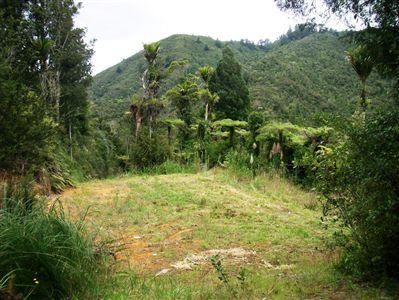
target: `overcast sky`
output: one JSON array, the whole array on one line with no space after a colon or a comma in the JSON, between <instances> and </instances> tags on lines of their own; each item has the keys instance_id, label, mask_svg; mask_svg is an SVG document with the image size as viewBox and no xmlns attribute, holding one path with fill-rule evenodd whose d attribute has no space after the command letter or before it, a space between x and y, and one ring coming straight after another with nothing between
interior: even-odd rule
<instances>
[{"instance_id":1,"label":"overcast sky","mask_svg":"<svg viewBox=\"0 0 399 300\"><path fill-rule=\"evenodd\" d=\"M75 21L77 26L88 29L86 35L88 40L96 39L94 56L92 60L94 75L141 50L144 43L154 42L174 34L181 33L208 36L222 40L239 40L244 38L254 41L267 38L273 41L296 24L304 21L289 14L279 11L273 0L123 0L80 0L83 6ZM343 25L331 21L329 26L342 29Z\"/></svg>"}]
</instances>

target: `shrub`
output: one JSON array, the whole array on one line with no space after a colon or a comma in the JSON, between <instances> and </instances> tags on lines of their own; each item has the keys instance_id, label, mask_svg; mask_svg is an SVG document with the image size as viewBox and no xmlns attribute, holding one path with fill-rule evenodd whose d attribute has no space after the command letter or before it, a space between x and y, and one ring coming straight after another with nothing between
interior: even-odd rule
<instances>
[{"instance_id":1,"label":"shrub","mask_svg":"<svg viewBox=\"0 0 399 300\"><path fill-rule=\"evenodd\" d=\"M226 156L226 158L225 163L228 168L235 171L239 173L250 173L252 167L250 163L250 160L251 154L247 151L245 149L237 150L231 149Z\"/></svg>"},{"instance_id":2,"label":"shrub","mask_svg":"<svg viewBox=\"0 0 399 300\"><path fill-rule=\"evenodd\" d=\"M399 153L399 111L381 112L366 120L365 124L353 124L348 126L346 142L332 151L329 156L319 167L320 187L327 199L324 207L326 218L337 221L343 228L336 235L336 243L344 248L344 253L341 267L360 276L375 277L386 275L399 278L399 258L397 254L397 247L399 243Z\"/></svg>"},{"instance_id":3,"label":"shrub","mask_svg":"<svg viewBox=\"0 0 399 300\"><path fill-rule=\"evenodd\" d=\"M282 167L291 174L295 176L295 179L303 183L312 183L315 179L315 171L319 162L318 160L323 157L319 155L324 148L335 142L335 133L333 129L329 127L321 127L317 128L309 127L303 127L289 123L269 123L259 129L256 139L264 147L265 155L269 160L271 166L280 168Z\"/></svg>"},{"instance_id":4,"label":"shrub","mask_svg":"<svg viewBox=\"0 0 399 300\"><path fill-rule=\"evenodd\" d=\"M14 192L12 200L5 186L5 191L0 209L0 275L1 287L0 296L14 296L20 293L25 297L29 296L34 299L52 299L69 298L74 295L83 294L95 280L99 265L92 242L84 234L82 223L73 223L67 220L61 210L52 208L48 213L43 207L34 205L28 210L24 204L23 199L18 199Z\"/></svg>"},{"instance_id":5,"label":"shrub","mask_svg":"<svg viewBox=\"0 0 399 300\"><path fill-rule=\"evenodd\" d=\"M131 145L131 149L129 155L130 160L130 164L140 170L153 167L161 164L167 160L168 154L168 148L167 143L164 137L159 135L155 134L150 138L148 134L142 130Z\"/></svg>"},{"instance_id":6,"label":"shrub","mask_svg":"<svg viewBox=\"0 0 399 300\"><path fill-rule=\"evenodd\" d=\"M228 141L220 140L213 140L206 144L206 154L207 163L209 167L213 167L219 164L224 162L226 154L227 154L229 147L229 143Z\"/></svg>"}]
</instances>

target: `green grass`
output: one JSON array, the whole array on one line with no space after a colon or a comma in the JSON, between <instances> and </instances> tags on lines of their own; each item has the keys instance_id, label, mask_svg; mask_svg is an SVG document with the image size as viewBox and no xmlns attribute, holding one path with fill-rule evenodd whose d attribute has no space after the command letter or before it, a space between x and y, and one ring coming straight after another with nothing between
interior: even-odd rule
<instances>
[{"instance_id":1,"label":"green grass","mask_svg":"<svg viewBox=\"0 0 399 300\"><path fill-rule=\"evenodd\" d=\"M17 199L7 199L8 206L3 206L0 211L0 299L11 299L7 296L20 295L25 298L34 299L60 299L69 298L74 295L84 296L87 290L96 284L101 264L99 263L100 253L96 255L94 246L91 239L87 236L82 223L69 221L59 208L48 209L34 205L32 209L28 209L16 204ZM13 201L13 207L9 206Z\"/></svg>"},{"instance_id":2,"label":"green grass","mask_svg":"<svg viewBox=\"0 0 399 300\"><path fill-rule=\"evenodd\" d=\"M306 192L276 175L261 175L254 180L223 170L217 169L197 174L150 175L135 175L83 183L79 188L67 191L62 198L62 202L75 218L85 215L88 228L99 233L103 240L111 241L116 261L111 273L102 286L92 292L93 296L108 299L253 299L307 299L311 298L356 299L373 299L387 296L383 290L353 283L348 278L336 273L333 266L338 256L324 247L324 240L332 233L332 229L324 230L320 221L321 210L317 194ZM228 283L218 279L218 272L208 259L192 266L192 270L177 270L170 266L188 256L200 254L209 249L230 249L239 247L257 253L242 259L226 256L222 258L222 267L228 278ZM158 272L167 268L172 270L164 275L154 277Z\"/></svg>"}]
</instances>

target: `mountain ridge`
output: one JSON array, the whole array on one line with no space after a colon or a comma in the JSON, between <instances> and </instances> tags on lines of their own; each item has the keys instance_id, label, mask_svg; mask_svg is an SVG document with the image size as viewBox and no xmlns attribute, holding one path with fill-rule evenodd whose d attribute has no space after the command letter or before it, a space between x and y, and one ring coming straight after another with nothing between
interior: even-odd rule
<instances>
[{"instance_id":1,"label":"mountain ridge","mask_svg":"<svg viewBox=\"0 0 399 300\"><path fill-rule=\"evenodd\" d=\"M345 33L329 32L314 33L297 40L282 44L272 43L266 49L244 40L224 42L203 36L174 34L160 41L161 45L161 64L166 67L174 60L188 60L183 73L193 73L201 66L208 64L215 67L220 59L222 48L228 45L233 51L237 61L241 64L244 78L248 84L253 108L263 110L272 118L303 122L314 114L334 112L340 114L348 114L354 111L360 91L360 86L357 76L346 59L345 51L352 45L343 38ZM113 119L127 110L130 97L140 89L140 80L145 67L145 62L142 50L126 59L94 76L93 84L90 90L90 95L95 104ZM370 97L377 102L381 102L387 88L387 83L376 75L372 73L368 88ZM173 76L164 82L162 91L166 91L179 80L179 76Z\"/></svg>"}]
</instances>

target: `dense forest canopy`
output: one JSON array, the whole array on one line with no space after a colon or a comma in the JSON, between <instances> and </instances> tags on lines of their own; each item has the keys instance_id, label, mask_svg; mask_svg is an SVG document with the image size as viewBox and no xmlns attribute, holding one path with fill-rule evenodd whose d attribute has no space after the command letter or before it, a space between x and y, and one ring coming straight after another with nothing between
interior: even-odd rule
<instances>
[{"instance_id":1,"label":"dense forest canopy","mask_svg":"<svg viewBox=\"0 0 399 300\"><path fill-rule=\"evenodd\" d=\"M223 45L227 45L233 52L235 58L241 66L244 79L248 84L250 103L251 108L260 108L273 118L277 118L310 124L316 113L335 113L345 115L349 115L354 111L361 86L358 80L353 75L353 71L347 61L345 53L351 46L350 41L346 38L344 33L338 33L325 30L307 29L302 30L298 28L270 45L265 49L254 44L249 47L247 43L237 42L220 42L207 37L201 37L182 35L175 35L160 41L162 50L160 57L163 65L167 66L173 60L186 60L185 73L193 72L203 65L208 64L215 68L222 55ZM119 117L125 110L129 102L130 95L139 89L141 75L144 70L144 58L141 52L131 57L95 76L90 91L90 98L94 102L99 115L109 121ZM375 108L380 103L385 102L385 97L389 84L373 72L368 81L368 91ZM165 80L161 89L166 90L179 81L174 75Z\"/></svg>"}]
</instances>

